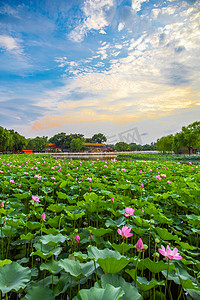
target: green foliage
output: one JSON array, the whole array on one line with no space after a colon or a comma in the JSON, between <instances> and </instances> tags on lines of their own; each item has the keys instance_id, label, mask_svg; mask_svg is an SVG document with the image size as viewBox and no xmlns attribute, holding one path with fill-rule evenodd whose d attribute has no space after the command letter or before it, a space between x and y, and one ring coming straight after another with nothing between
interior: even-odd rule
<instances>
[{"instance_id":1,"label":"green foliage","mask_svg":"<svg viewBox=\"0 0 200 300\"><path fill-rule=\"evenodd\" d=\"M79 152L82 148L84 146L85 140L84 138L73 138L70 144L70 148L72 151L76 151Z\"/></svg>"},{"instance_id":2,"label":"green foliage","mask_svg":"<svg viewBox=\"0 0 200 300\"><path fill-rule=\"evenodd\" d=\"M115 144L115 150L120 151L126 151L130 149L130 145L124 142L119 142Z\"/></svg>"}]
</instances>

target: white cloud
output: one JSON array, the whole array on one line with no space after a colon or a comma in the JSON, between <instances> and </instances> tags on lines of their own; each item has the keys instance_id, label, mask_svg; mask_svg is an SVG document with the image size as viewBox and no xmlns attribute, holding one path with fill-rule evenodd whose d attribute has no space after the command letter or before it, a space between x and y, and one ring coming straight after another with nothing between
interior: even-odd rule
<instances>
[{"instance_id":1,"label":"white cloud","mask_svg":"<svg viewBox=\"0 0 200 300\"><path fill-rule=\"evenodd\" d=\"M83 5L82 12L83 10L84 16L84 20L78 24L78 26L73 30L72 30L68 36L70 39L76 42L81 42L84 38L87 33L88 32L92 30L97 30L101 33L105 34L105 30L103 29L109 25L108 21L106 17L106 13L113 5L113 0L86 0Z\"/></svg>"},{"instance_id":2,"label":"white cloud","mask_svg":"<svg viewBox=\"0 0 200 300\"><path fill-rule=\"evenodd\" d=\"M118 28L119 33L121 30L123 30L124 26L125 26L124 23L119 23Z\"/></svg>"},{"instance_id":3,"label":"white cloud","mask_svg":"<svg viewBox=\"0 0 200 300\"><path fill-rule=\"evenodd\" d=\"M20 44L21 41L18 39L11 37L13 36L5 35L0 35L0 48L2 48L11 53L17 55L21 55L23 54L23 50Z\"/></svg>"},{"instance_id":4,"label":"white cloud","mask_svg":"<svg viewBox=\"0 0 200 300\"><path fill-rule=\"evenodd\" d=\"M132 9L136 11L137 12L141 10L141 7L142 3L150 1L148 0L132 0Z\"/></svg>"}]
</instances>

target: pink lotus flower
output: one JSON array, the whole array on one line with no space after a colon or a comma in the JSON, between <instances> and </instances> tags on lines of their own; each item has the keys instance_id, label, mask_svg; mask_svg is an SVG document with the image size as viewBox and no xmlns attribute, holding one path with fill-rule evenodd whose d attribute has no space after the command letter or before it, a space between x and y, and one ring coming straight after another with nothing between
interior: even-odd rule
<instances>
[{"instance_id":1,"label":"pink lotus flower","mask_svg":"<svg viewBox=\"0 0 200 300\"><path fill-rule=\"evenodd\" d=\"M0 205L1 209L2 208L4 207L4 203L2 202Z\"/></svg>"},{"instance_id":2,"label":"pink lotus flower","mask_svg":"<svg viewBox=\"0 0 200 300\"><path fill-rule=\"evenodd\" d=\"M8 182L13 183L14 183L14 180L11 180Z\"/></svg>"},{"instance_id":3,"label":"pink lotus flower","mask_svg":"<svg viewBox=\"0 0 200 300\"><path fill-rule=\"evenodd\" d=\"M159 182L161 179L160 175L157 175L156 177L158 180Z\"/></svg>"},{"instance_id":4,"label":"pink lotus flower","mask_svg":"<svg viewBox=\"0 0 200 300\"><path fill-rule=\"evenodd\" d=\"M139 186L143 189L144 188L144 184L143 183Z\"/></svg>"},{"instance_id":5,"label":"pink lotus flower","mask_svg":"<svg viewBox=\"0 0 200 300\"><path fill-rule=\"evenodd\" d=\"M91 187L89 187L89 191L91 191Z\"/></svg>"},{"instance_id":6,"label":"pink lotus flower","mask_svg":"<svg viewBox=\"0 0 200 300\"><path fill-rule=\"evenodd\" d=\"M143 242L141 238L140 237L136 244L136 248L138 252L139 251L140 252L143 248Z\"/></svg>"},{"instance_id":7,"label":"pink lotus flower","mask_svg":"<svg viewBox=\"0 0 200 300\"><path fill-rule=\"evenodd\" d=\"M37 196L33 196L32 194L32 200L39 203L40 202L39 199L41 199Z\"/></svg>"},{"instance_id":8,"label":"pink lotus flower","mask_svg":"<svg viewBox=\"0 0 200 300\"><path fill-rule=\"evenodd\" d=\"M41 216L41 221L45 221L45 214L44 212Z\"/></svg>"},{"instance_id":9,"label":"pink lotus flower","mask_svg":"<svg viewBox=\"0 0 200 300\"><path fill-rule=\"evenodd\" d=\"M161 248L158 249L158 250L161 255L162 255L166 257L162 260L167 260L168 257L171 261L172 259L176 260L179 260L183 258L178 252L178 249L176 248L175 247L172 251L169 246L168 244L165 251L165 247L162 245L161 244Z\"/></svg>"},{"instance_id":10,"label":"pink lotus flower","mask_svg":"<svg viewBox=\"0 0 200 300\"><path fill-rule=\"evenodd\" d=\"M142 208L142 214L144 214L144 210Z\"/></svg>"},{"instance_id":11,"label":"pink lotus flower","mask_svg":"<svg viewBox=\"0 0 200 300\"><path fill-rule=\"evenodd\" d=\"M142 170L140 170L139 173L142 173Z\"/></svg>"},{"instance_id":12,"label":"pink lotus flower","mask_svg":"<svg viewBox=\"0 0 200 300\"><path fill-rule=\"evenodd\" d=\"M171 181L167 181L168 184L171 184Z\"/></svg>"},{"instance_id":13,"label":"pink lotus flower","mask_svg":"<svg viewBox=\"0 0 200 300\"><path fill-rule=\"evenodd\" d=\"M21 183L19 183L19 187L21 187Z\"/></svg>"},{"instance_id":14,"label":"pink lotus flower","mask_svg":"<svg viewBox=\"0 0 200 300\"><path fill-rule=\"evenodd\" d=\"M111 197L111 203L114 203L114 197Z\"/></svg>"},{"instance_id":15,"label":"pink lotus flower","mask_svg":"<svg viewBox=\"0 0 200 300\"><path fill-rule=\"evenodd\" d=\"M75 238L75 242L79 243L80 239L79 235L76 235Z\"/></svg>"},{"instance_id":16,"label":"pink lotus flower","mask_svg":"<svg viewBox=\"0 0 200 300\"><path fill-rule=\"evenodd\" d=\"M130 233L131 230L132 229L126 226L123 226L121 231L120 229L117 230L118 234L122 236L122 238L125 238L123 239L133 236L133 233Z\"/></svg>"},{"instance_id":17,"label":"pink lotus flower","mask_svg":"<svg viewBox=\"0 0 200 300\"><path fill-rule=\"evenodd\" d=\"M56 180L56 178L52 176L51 178L52 180Z\"/></svg>"},{"instance_id":18,"label":"pink lotus flower","mask_svg":"<svg viewBox=\"0 0 200 300\"><path fill-rule=\"evenodd\" d=\"M127 217L128 217L133 215L135 210L130 207L126 207L125 209L126 213L123 214Z\"/></svg>"}]
</instances>

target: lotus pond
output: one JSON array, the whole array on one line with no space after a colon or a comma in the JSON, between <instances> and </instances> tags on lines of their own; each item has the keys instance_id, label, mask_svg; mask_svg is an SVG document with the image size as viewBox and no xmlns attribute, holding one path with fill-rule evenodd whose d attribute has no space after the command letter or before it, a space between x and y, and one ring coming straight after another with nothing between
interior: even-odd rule
<instances>
[{"instance_id":1,"label":"lotus pond","mask_svg":"<svg viewBox=\"0 0 200 300\"><path fill-rule=\"evenodd\" d=\"M1 155L0 161L0 292L1 299L15 299L36 300L40 299L107 300L121 299L126 300L153 299L200 299L200 237L200 178L199 165L188 164L172 161L78 161L56 160L52 158L40 158L30 155Z\"/></svg>"}]
</instances>

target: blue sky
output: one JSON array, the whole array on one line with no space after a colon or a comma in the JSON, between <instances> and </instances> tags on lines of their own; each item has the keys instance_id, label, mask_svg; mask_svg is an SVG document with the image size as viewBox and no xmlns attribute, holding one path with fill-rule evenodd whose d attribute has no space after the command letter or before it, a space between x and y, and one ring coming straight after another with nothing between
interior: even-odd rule
<instances>
[{"instance_id":1,"label":"blue sky","mask_svg":"<svg viewBox=\"0 0 200 300\"><path fill-rule=\"evenodd\" d=\"M200 89L200 2L193 0L123 0L31 0L1 0L0 7L0 125L9 129L13 128L26 137L45 136L50 137L59 132L74 133L82 133L87 137L91 137L94 133L102 132L108 137L108 141L119 140L123 132L137 131L140 136L141 143L150 143L160 137L179 131L183 125L187 125L199 119Z\"/></svg>"}]
</instances>

